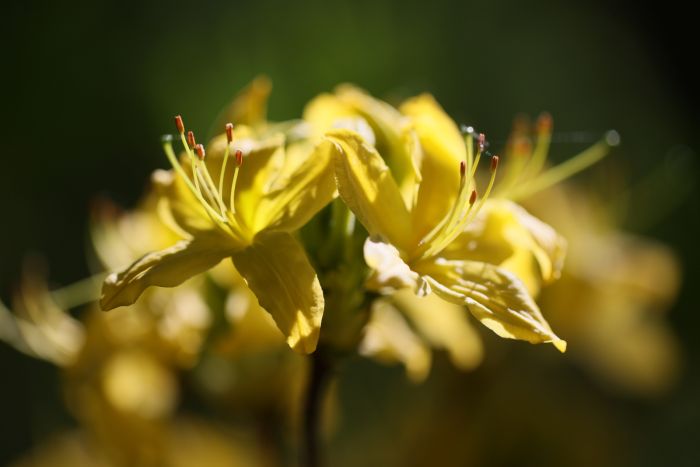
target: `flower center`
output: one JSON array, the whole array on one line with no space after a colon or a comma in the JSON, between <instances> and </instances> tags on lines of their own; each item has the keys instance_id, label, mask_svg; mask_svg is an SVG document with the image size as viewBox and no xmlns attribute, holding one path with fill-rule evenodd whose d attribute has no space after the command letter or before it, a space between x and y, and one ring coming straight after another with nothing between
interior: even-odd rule
<instances>
[{"instance_id":1,"label":"flower center","mask_svg":"<svg viewBox=\"0 0 700 467\"><path fill-rule=\"evenodd\" d=\"M425 258L435 255L444 249L462 233L465 227L476 215L490 194L494 184L499 162L499 155L491 156L490 169L490 179L484 194L479 199L476 187L475 175L483 154L485 153L486 141L484 133L479 133L475 141L473 128L469 127L466 131L466 156L464 161L460 161L459 169L460 173L460 186L456 200L450 211L437 226L420 242L417 254L417 258ZM476 144L476 154L474 149Z\"/></svg>"},{"instance_id":2,"label":"flower center","mask_svg":"<svg viewBox=\"0 0 700 467\"><path fill-rule=\"evenodd\" d=\"M187 158L191 166L191 175L183 168L173 149L171 135L166 135L163 139L164 150L171 164L175 170L182 178L188 188L205 210L207 214L216 225L242 239L240 224L236 217L235 194L239 171L243 163L243 152L239 149L234 151L235 162L229 194L228 205L224 200L224 182L228 160L231 156L231 147L233 140L233 124L227 122L225 129L227 142L217 185L214 181L206 163L206 152L203 144L198 144L192 131L185 132L185 128L182 118L179 114L174 120Z\"/></svg>"}]
</instances>

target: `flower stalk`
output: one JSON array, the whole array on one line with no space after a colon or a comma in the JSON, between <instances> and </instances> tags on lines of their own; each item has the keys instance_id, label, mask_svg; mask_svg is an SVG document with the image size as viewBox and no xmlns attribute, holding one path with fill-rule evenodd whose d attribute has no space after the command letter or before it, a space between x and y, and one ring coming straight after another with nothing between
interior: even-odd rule
<instances>
[{"instance_id":1,"label":"flower stalk","mask_svg":"<svg viewBox=\"0 0 700 467\"><path fill-rule=\"evenodd\" d=\"M323 452L321 448L321 428L323 403L334 374L332 361L320 348L318 350L309 356L311 364L304 402L302 441L300 453L300 466L309 467L320 467L324 466L323 457Z\"/></svg>"}]
</instances>

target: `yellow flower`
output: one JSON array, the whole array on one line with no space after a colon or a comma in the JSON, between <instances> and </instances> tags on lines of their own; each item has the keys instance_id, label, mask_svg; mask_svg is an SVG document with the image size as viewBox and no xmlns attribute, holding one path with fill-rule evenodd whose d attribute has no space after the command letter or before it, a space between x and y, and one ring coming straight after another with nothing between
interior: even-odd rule
<instances>
[{"instance_id":1,"label":"yellow flower","mask_svg":"<svg viewBox=\"0 0 700 467\"><path fill-rule=\"evenodd\" d=\"M553 323L572 344L573 356L591 368L597 376L615 384L620 388L642 394L655 394L667 388L674 380L679 368L678 344L662 313L668 308L677 292L680 276L677 260L671 251L660 243L621 231L611 209L593 193L565 179L600 160L620 141L615 131L607 132L603 139L578 155L559 165L548 168L547 158L552 129L551 117L545 114L532 126L524 119L517 120L506 147L505 177L495 194L502 199L514 199L525 203L539 216L556 226L569 239L566 265L561 271L561 279L543 290L541 304ZM514 271L529 267L523 262L516 264L510 263L505 266Z\"/></svg>"},{"instance_id":2,"label":"yellow flower","mask_svg":"<svg viewBox=\"0 0 700 467\"><path fill-rule=\"evenodd\" d=\"M178 159L169 139L164 140L164 148L175 172L158 171L155 178L173 225L185 239L168 248L147 254L127 268L108 277L104 283L101 305L104 310L134 303L148 286L173 287L231 257L236 267L257 297L262 307L272 315L291 348L308 354L315 349L324 308L324 298L318 279L302 247L292 234L332 199L335 189L330 162L330 145L306 138L299 138L293 128L284 133L271 128L261 130L241 125L236 130L235 150L233 125L227 124L225 134L218 136L206 148L196 143L192 132L187 133L179 115L176 123L185 153Z\"/></svg>"},{"instance_id":3,"label":"yellow flower","mask_svg":"<svg viewBox=\"0 0 700 467\"><path fill-rule=\"evenodd\" d=\"M175 289L149 289L137 303L110 314L101 313L92 306L85 310L79 322L63 308L93 297L99 286L91 279L50 292L42 275L35 268L27 268L14 302L14 314L0 303L0 338L26 354L49 361L61 367L67 406L90 439L90 447L111 463L127 465L162 462L170 454L163 443L169 436L179 398L178 370L190 370L200 359L204 339L212 323L212 313L207 305L205 292L212 290L212 283L205 287L204 276L193 278ZM283 351L288 345L269 315L258 306L254 297L230 263L223 263L211 272L211 277L223 292L229 292L225 314L231 322L229 333L236 339L227 339L227 354L236 353L222 367L229 372L252 367L243 378L228 378L236 383L228 395L240 398L240 407L268 404L263 409L277 408L269 394L276 386L267 384L272 376L287 389L284 401L297 397L302 387L304 369L302 356ZM96 205L91 221L92 243L102 265L119 267L151 248L164 247L178 237L159 221L156 211L156 198L152 192L132 211L119 214L114 206L104 201ZM220 382L228 376L219 365L213 379ZM206 359L195 368L208 368ZM210 357L217 352L205 352L203 356Z\"/></svg>"},{"instance_id":4,"label":"yellow flower","mask_svg":"<svg viewBox=\"0 0 700 467\"><path fill-rule=\"evenodd\" d=\"M403 289L376 300L372 305L372 312L359 347L359 353L386 363L402 363L406 368L407 373L411 380L419 382L425 379L429 372L432 358L430 346L447 352L453 364L461 370L472 370L482 361L483 348L479 335L469 321L461 306L446 301L433 294L418 298L411 290Z\"/></svg>"},{"instance_id":5,"label":"yellow flower","mask_svg":"<svg viewBox=\"0 0 700 467\"><path fill-rule=\"evenodd\" d=\"M521 206L510 201L501 199L488 199L475 218L458 237L441 254L447 258L458 258L468 250L471 258L478 259L495 264L512 272L525 284L531 296L537 297L542 286L553 282L560 277L566 254L567 244L566 240L550 226L529 213Z\"/></svg>"},{"instance_id":6,"label":"yellow flower","mask_svg":"<svg viewBox=\"0 0 700 467\"><path fill-rule=\"evenodd\" d=\"M569 239L570 253L560 281L545 289L542 295L542 305L558 328L572 342L573 356L593 371L596 376L624 390L643 395L656 395L670 388L675 381L680 369L680 351L677 339L667 321L665 312L669 310L676 296L681 276L677 258L668 247L654 240L625 232L619 228L605 205L592 194L572 184L565 184L549 190L534 199L545 217L559 226Z\"/></svg>"},{"instance_id":7,"label":"yellow flower","mask_svg":"<svg viewBox=\"0 0 700 467\"><path fill-rule=\"evenodd\" d=\"M69 430L56 433L41 441L19 459L7 465L14 467L112 467L116 465L158 465L174 467L196 467L204 465L211 467L244 467L268 465L264 449L250 432L241 429L217 424L210 421L189 415L175 418L161 424L159 436L154 439L139 437L135 433L129 441L133 444L126 447L133 450L137 445L142 451L139 456L126 456L123 452L116 456L110 448L99 443L91 433L78 429Z\"/></svg>"},{"instance_id":8,"label":"yellow flower","mask_svg":"<svg viewBox=\"0 0 700 467\"><path fill-rule=\"evenodd\" d=\"M502 337L526 340L533 343L550 342L563 352L566 344L552 332L521 280L509 271L490 262L473 259L467 250L452 258L442 254L464 231L480 210L493 187L498 158L491 158L491 178L481 197L477 195L475 175L484 147L483 137L478 138L475 151L473 134L468 134L465 141L454 123L430 96L424 95L408 100L398 111L353 89L343 88L335 101L326 95L325 112L316 111L329 121L357 111L368 120L374 142L357 130L337 129L327 132L326 138L333 143L333 158L339 194L370 234L364 249L365 259L373 272L368 284L378 291L389 292L403 288L413 288L421 295L433 292L448 301L466 306L477 319Z\"/></svg>"},{"instance_id":9,"label":"yellow flower","mask_svg":"<svg viewBox=\"0 0 700 467\"><path fill-rule=\"evenodd\" d=\"M27 261L24 268L21 284L13 300L14 313L0 301L0 339L27 355L48 361L60 366L72 365L85 342L85 330L82 324L67 313L51 296L45 279L34 261Z\"/></svg>"}]
</instances>

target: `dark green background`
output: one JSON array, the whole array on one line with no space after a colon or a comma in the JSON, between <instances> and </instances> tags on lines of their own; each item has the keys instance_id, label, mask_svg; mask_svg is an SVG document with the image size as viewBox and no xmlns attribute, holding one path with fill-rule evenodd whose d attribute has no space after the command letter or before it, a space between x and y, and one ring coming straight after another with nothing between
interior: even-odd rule
<instances>
[{"instance_id":1,"label":"dark green background","mask_svg":"<svg viewBox=\"0 0 700 467\"><path fill-rule=\"evenodd\" d=\"M680 203L666 204L671 194L697 180L699 137L698 75L691 69L698 56L690 14L669 1L651 8L610 2L452 2L434 0L423 3L354 1L334 2L160 2L19 2L2 8L2 163L0 170L0 295L7 303L26 252L41 251L50 261L52 279L62 285L81 278L88 272L84 257L86 220L91 198L104 194L129 207L138 198L152 169L167 166L158 144L160 135L171 130L173 114L182 113L189 125L203 133L227 99L259 72L267 73L274 82L270 116L276 120L298 116L307 99L344 81L355 82L377 95L391 99L431 91L455 118L486 131L495 143L504 139L515 113L550 111L561 134L579 130L594 136L611 127L621 132L624 145L613 154L631 182L663 164L674 164L683 177L660 181L655 190L631 208L630 227L649 210L657 221L642 232L672 244L684 264L684 288L670 318L683 343L685 372L677 388L669 395L650 402L611 394L574 368L543 375L553 384L539 384L542 398L560 401L560 407L576 406L581 398L594 401L599 410L610 413L629 442L615 451L617 465L698 465L697 443L700 414L697 328L700 324L693 293L698 286L698 190L687 191ZM71 421L62 408L56 370L0 345L0 465ZM358 362L347 371L368 384L349 378L343 402L354 410L334 445L342 453L379 403L398 394L425 399L435 394L406 384L400 372ZM562 415L563 423L528 449L545 452L577 418ZM564 143L553 147L554 158L569 155L579 148ZM508 465L518 458L493 457L492 465ZM603 449L595 439L579 440L592 450ZM488 368L475 376L484 385ZM528 373L516 383L529 387ZM562 458L542 457L541 462L560 462ZM461 384L470 385L468 374Z\"/></svg>"}]
</instances>

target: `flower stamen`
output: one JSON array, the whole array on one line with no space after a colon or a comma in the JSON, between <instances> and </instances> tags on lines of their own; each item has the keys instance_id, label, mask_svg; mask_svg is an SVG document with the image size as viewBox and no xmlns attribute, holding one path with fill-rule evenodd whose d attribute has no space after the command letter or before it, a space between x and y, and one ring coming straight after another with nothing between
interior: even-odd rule
<instances>
[{"instance_id":1,"label":"flower stamen","mask_svg":"<svg viewBox=\"0 0 700 467\"><path fill-rule=\"evenodd\" d=\"M540 115L536 122L536 133L537 137L533 153L529 162L524 168L521 178L527 179L539 173L544 166L550 148L553 125L553 121L551 115L545 112Z\"/></svg>"},{"instance_id":2,"label":"flower stamen","mask_svg":"<svg viewBox=\"0 0 700 467\"><path fill-rule=\"evenodd\" d=\"M236 213L234 201L235 190L236 188L239 170L243 163L243 155L241 150L236 150L235 155L236 163L236 167L234 168L234 172L232 184L230 192L230 207L232 214Z\"/></svg>"},{"instance_id":3,"label":"flower stamen","mask_svg":"<svg viewBox=\"0 0 700 467\"><path fill-rule=\"evenodd\" d=\"M227 164L229 158L230 152L230 146L233 140L233 124L228 122L225 126L225 130L227 141L222 165L220 173L218 189L219 193L223 193L223 182Z\"/></svg>"},{"instance_id":4,"label":"flower stamen","mask_svg":"<svg viewBox=\"0 0 700 467\"><path fill-rule=\"evenodd\" d=\"M473 131L470 126L466 140L468 144L466 161L460 161L460 186L456 200L451 209L442 222L419 243L417 257L426 257L434 255L440 252L456 238L474 217L488 197L493 187L499 162L499 156L492 156L490 164L491 178L482 198L476 204L477 192L475 188L475 174L486 147L485 135L481 133L477 136L476 149L476 155L474 156L473 148L474 144ZM467 177L467 167L472 156L474 157L472 166Z\"/></svg>"},{"instance_id":5,"label":"flower stamen","mask_svg":"<svg viewBox=\"0 0 700 467\"><path fill-rule=\"evenodd\" d=\"M195 186L179 162L174 152L172 145L172 135L165 135L163 138L163 148L170 163L183 180L191 192L204 208L207 213L214 222L219 225L224 225L225 221L209 204L203 197L200 190Z\"/></svg>"},{"instance_id":6,"label":"flower stamen","mask_svg":"<svg viewBox=\"0 0 700 467\"><path fill-rule=\"evenodd\" d=\"M192 177L187 174L180 163L172 147L172 137L166 136L163 141L165 153L174 169L182 178L191 192L203 207L208 215L215 224L229 231L236 237L241 237L236 220L234 216L235 212L233 200L236 182L238 177L238 169L242 163L243 156L240 150L236 151L237 166L234 170L234 178L231 191L230 208L226 206L222 198L223 190L223 180L225 175L226 163L230 153L230 145L233 139L233 124L226 124L226 131L227 143L218 186L218 190L206 165L206 151L203 145L197 143L193 132L188 130L185 135L185 127L182 118L179 114L175 119L176 127L179 133L182 144L192 166Z\"/></svg>"},{"instance_id":7,"label":"flower stamen","mask_svg":"<svg viewBox=\"0 0 700 467\"><path fill-rule=\"evenodd\" d=\"M205 158L205 153L204 148L200 143L198 146L198 156L201 150L201 156L199 159L200 172L204 174L205 184L206 188L210 191L215 203L218 204L222 217L227 218L227 214L228 210L222 198L222 191L216 187L204 160Z\"/></svg>"}]
</instances>

